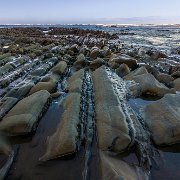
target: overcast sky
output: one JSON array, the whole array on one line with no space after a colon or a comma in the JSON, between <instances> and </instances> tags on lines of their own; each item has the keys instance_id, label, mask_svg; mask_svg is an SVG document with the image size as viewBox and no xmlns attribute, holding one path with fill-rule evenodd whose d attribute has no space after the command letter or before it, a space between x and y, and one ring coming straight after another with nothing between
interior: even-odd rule
<instances>
[{"instance_id":1,"label":"overcast sky","mask_svg":"<svg viewBox=\"0 0 180 180\"><path fill-rule=\"evenodd\" d=\"M180 23L180 0L0 0L0 24L15 23L54 23L58 24L67 23L131 23Z\"/></svg>"}]
</instances>

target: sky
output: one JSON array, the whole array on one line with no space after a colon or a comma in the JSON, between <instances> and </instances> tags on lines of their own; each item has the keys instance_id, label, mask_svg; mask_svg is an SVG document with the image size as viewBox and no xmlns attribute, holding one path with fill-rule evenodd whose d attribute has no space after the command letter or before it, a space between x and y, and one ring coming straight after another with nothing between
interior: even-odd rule
<instances>
[{"instance_id":1,"label":"sky","mask_svg":"<svg viewBox=\"0 0 180 180\"><path fill-rule=\"evenodd\" d=\"M99 24L103 23L114 24L132 24L163 23L180 23L180 0L0 0L0 24L65 24L77 24L81 23L88 24Z\"/></svg>"}]
</instances>

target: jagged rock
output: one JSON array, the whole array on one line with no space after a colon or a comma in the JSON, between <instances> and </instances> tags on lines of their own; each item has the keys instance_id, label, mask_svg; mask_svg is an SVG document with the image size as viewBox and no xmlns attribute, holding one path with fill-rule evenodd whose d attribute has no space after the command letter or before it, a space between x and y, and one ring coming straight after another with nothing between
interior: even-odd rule
<instances>
[{"instance_id":1,"label":"jagged rock","mask_svg":"<svg viewBox=\"0 0 180 180\"><path fill-rule=\"evenodd\" d=\"M76 145L78 138L78 131L77 127L79 123L80 101L80 94L78 93L70 93L66 98L64 104L64 111L62 119L60 123L57 128L56 132L50 137L48 137L47 144L47 149L45 154L40 160L44 161L57 158L63 156L75 153L77 149L77 145Z\"/></svg>"},{"instance_id":2,"label":"jagged rock","mask_svg":"<svg viewBox=\"0 0 180 180\"><path fill-rule=\"evenodd\" d=\"M85 54L79 54L74 64L74 67L78 70L82 68L86 65L86 60L85 62L86 59L84 55Z\"/></svg>"},{"instance_id":3,"label":"jagged rock","mask_svg":"<svg viewBox=\"0 0 180 180\"><path fill-rule=\"evenodd\" d=\"M156 145L169 145L177 143L179 143L180 139L180 94L166 94L163 98L146 106L142 109L142 114L144 118L147 123L152 134L153 139Z\"/></svg>"},{"instance_id":4,"label":"jagged rock","mask_svg":"<svg viewBox=\"0 0 180 180\"><path fill-rule=\"evenodd\" d=\"M39 91L23 99L16 104L8 113L3 119L0 123L0 131L1 131L10 135L18 135L30 133L31 131L35 130L36 126L37 126L38 120L42 115L43 111L47 108L46 105L47 104L50 97L50 95L47 91L43 90L44 91Z\"/></svg>"},{"instance_id":5,"label":"jagged rock","mask_svg":"<svg viewBox=\"0 0 180 180\"><path fill-rule=\"evenodd\" d=\"M54 74L62 75L66 72L67 68L67 63L64 61L60 61L62 62L59 62L56 66L51 69L51 72L56 73Z\"/></svg>"},{"instance_id":6,"label":"jagged rock","mask_svg":"<svg viewBox=\"0 0 180 180\"><path fill-rule=\"evenodd\" d=\"M52 93L56 91L57 83L56 81L50 80L52 81L45 82L41 82L37 83L34 87L32 87L29 93L29 95L30 95L41 90L46 90L50 93Z\"/></svg>"},{"instance_id":7,"label":"jagged rock","mask_svg":"<svg viewBox=\"0 0 180 180\"><path fill-rule=\"evenodd\" d=\"M100 51L99 48L95 47L93 47L90 52L90 58L95 59L100 55Z\"/></svg>"},{"instance_id":8,"label":"jagged rock","mask_svg":"<svg viewBox=\"0 0 180 180\"><path fill-rule=\"evenodd\" d=\"M119 65L124 63L125 64L129 67L129 68L134 69L137 67L137 60L127 55L123 54L121 55L120 55L116 57L110 59L108 63L110 64L108 65L112 66L114 63L119 64Z\"/></svg>"},{"instance_id":9,"label":"jagged rock","mask_svg":"<svg viewBox=\"0 0 180 180\"><path fill-rule=\"evenodd\" d=\"M98 58L94 60L90 63L90 67L93 71L94 70L102 66L103 64L104 66L104 60L102 58Z\"/></svg>"},{"instance_id":10,"label":"jagged rock","mask_svg":"<svg viewBox=\"0 0 180 180\"><path fill-rule=\"evenodd\" d=\"M180 91L180 78L178 78L174 80L174 87L176 91Z\"/></svg>"},{"instance_id":11,"label":"jagged rock","mask_svg":"<svg viewBox=\"0 0 180 180\"><path fill-rule=\"evenodd\" d=\"M129 67L125 64L124 63L120 65L116 70L117 75L121 77L123 77L130 73L130 71Z\"/></svg>"},{"instance_id":12,"label":"jagged rock","mask_svg":"<svg viewBox=\"0 0 180 180\"><path fill-rule=\"evenodd\" d=\"M18 99L16 98L8 97L4 97L0 102L0 119L2 119L11 108L17 103Z\"/></svg>"},{"instance_id":13,"label":"jagged rock","mask_svg":"<svg viewBox=\"0 0 180 180\"><path fill-rule=\"evenodd\" d=\"M167 58L167 55L162 52L161 52L157 50L151 51L153 50L149 50L147 53L152 59L153 60L157 60L161 58Z\"/></svg>"}]
</instances>

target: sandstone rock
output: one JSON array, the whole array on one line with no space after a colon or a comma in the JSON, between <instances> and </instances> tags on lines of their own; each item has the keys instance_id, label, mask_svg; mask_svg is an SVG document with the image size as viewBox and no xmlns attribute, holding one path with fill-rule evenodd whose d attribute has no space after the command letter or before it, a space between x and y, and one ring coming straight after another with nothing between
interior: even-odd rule
<instances>
[{"instance_id":1,"label":"sandstone rock","mask_svg":"<svg viewBox=\"0 0 180 180\"><path fill-rule=\"evenodd\" d=\"M112 83L109 79L105 70L105 69L104 65L102 67L93 72L93 78L95 94L95 105L96 117L97 127L98 141L98 145L101 150L108 150L112 145L113 143L113 147L112 151L116 152L120 152L127 148L131 141L128 128L126 121L126 118L122 110L117 97L112 87Z\"/></svg>"},{"instance_id":2,"label":"sandstone rock","mask_svg":"<svg viewBox=\"0 0 180 180\"><path fill-rule=\"evenodd\" d=\"M129 73L129 74L124 77L125 80L133 80L134 77L138 75L147 74L148 74L148 73L145 67L143 66L139 68Z\"/></svg>"},{"instance_id":3,"label":"sandstone rock","mask_svg":"<svg viewBox=\"0 0 180 180\"><path fill-rule=\"evenodd\" d=\"M86 65L86 60L85 62L86 59L84 55L85 54L79 54L74 64L74 67L78 70L82 68Z\"/></svg>"},{"instance_id":4,"label":"sandstone rock","mask_svg":"<svg viewBox=\"0 0 180 180\"><path fill-rule=\"evenodd\" d=\"M80 100L80 94L78 93L70 93L66 98L64 105L65 110L61 121L57 128L56 132L50 137L48 138L47 143L47 150L45 154L40 160L44 161L47 160L54 159L63 156L75 153L77 149L77 145L76 145L78 138L78 134L77 125L79 124Z\"/></svg>"},{"instance_id":5,"label":"sandstone rock","mask_svg":"<svg viewBox=\"0 0 180 180\"><path fill-rule=\"evenodd\" d=\"M36 127L39 119L42 115L43 111L45 111L46 107L46 103L47 104L50 97L50 95L47 91L43 90L44 91L39 91L23 99L16 104L8 113L3 119L0 123L0 131L1 131L10 135L20 135L29 133L34 130L35 130Z\"/></svg>"},{"instance_id":6,"label":"sandstone rock","mask_svg":"<svg viewBox=\"0 0 180 180\"><path fill-rule=\"evenodd\" d=\"M100 55L100 51L99 48L95 47L94 46L91 50L90 54L90 58L95 59Z\"/></svg>"},{"instance_id":7,"label":"sandstone rock","mask_svg":"<svg viewBox=\"0 0 180 180\"><path fill-rule=\"evenodd\" d=\"M130 71L129 67L125 64L121 64L116 70L117 75L121 77L123 77L130 73Z\"/></svg>"},{"instance_id":8,"label":"sandstone rock","mask_svg":"<svg viewBox=\"0 0 180 180\"><path fill-rule=\"evenodd\" d=\"M52 93L56 91L57 84L58 83L52 80L51 81L45 82L41 82L37 83L34 87L32 87L29 93L29 95L30 95L41 90L46 90L50 93Z\"/></svg>"},{"instance_id":9,"label":"sandstone rock","mask_svg":"<svg viewBox=\"0 0 180 180\"><path fill-rule=\"evenodd\" d=\"M141 89L142 94L148 94L156 96L160 96L161 97L168 93L175 93L175 90L174 89L170 89L166 87L166 86L161 83L157 81L153 75L148 73L149 74L144 74L135 76L133 79L137 84L138 82Z\"/></svg>"},{"instance_id":10,"label":"sandstone rock","mask_svg":"<svg viewBox=\"0 0 180 180\"><path fill-rule=\"evenodd\" d=\"M178 78L174 80L174 86L176 87L174 87L176 91L180 91L180 78Z\"/></svg>"},{"instance_id":11,"label":"sandstone rock","mask_svg":"<svg viewBox=\"0 0 180 180\"><path fill-rule=\"evenodd\" d=\"M180 71L177 71L171 74L171 75L174 79L179 78L180 78Z\"/></svg>"},{"instance_id":12,"label":"sandstone rock","mask_svg":"<svg viewBox=\"0 0 180 180\"><path fill-rule=\"evenodd\" d=\"M19 100L26 96L29 92L31 88L32 88L34 84L32 83L27 83L29 84L25 84L21 86L20 84L19 86L14 88L7 93L5 97L9 97L18 98Z\"/></svg>"},{"instance_id":13,"label":"sandstone rock","mask_svg":"<svg viewBox=\"0 0 180 180\"><path fill-rule=\"evenodd\" d=\"M119 57L112 58L110 59L108 63L109 63L110 66L114 65L112 64L115 63L119 64L119 65L124 63L125 64L129 67L129 68L134 69L137 67L137 60L127 55L122 54L122 55L117 56Z\"/></svg>"},{"instance_id":14,"label":"sandstone rock","mask_svg":"<svg viewBox=\"0 0 180 180\"><path fill-rule=\"evenodd\" d=\"M0 102L0 119L2 119L6 114L18 101L18 100L19 99L10 97L7 97L3 98Z\"/></svg>"},{"instance_id":15,"label":"sandstone rock","mask_svg":"<svg viewBox=\"0 0 180 180\"><path fill-rule=\"evenodd\" d=\"M153 139L156 145L169 145L177 143L179 143L180 139L180 95L178 94L166 94L163 98L153 103L146 106L142 109L142 113L143 117L147 123L152 134Z\"/></svg>"},{"instance_id":16,"label":"sandstone rock","mask_svg":"<svg viewBox=\"0 0 180 180\"><path fill-rule=\"evenodd\" d=\"M172 83L174 79L173 77L169 75L164 73L161 73L157 75L156 79L160 82L168 86L170 86Z\"/></svg>"},{"instance_id":17,"label":"sandstone rock","mask_svg":"<svg viewBox=\"0 0 180 180\"><path fill-rule=\"evenodd\" d=\"M69 50L75 52L73 53L77 53L79 50L79 46L76 44L72 45L69 49Z\"/></svg>"},{"instance_id":18,"label":"sandstone rock","mask_svg":"<svg viewBox=\"0 0 180 180\"><path fill-rule=\"evenodd\" d=\"M14 68L12 64L6 63L8 64L6 64L2 67L0 67L0 76L2 76L2 75L11 71L15 69Z\"/></svg>"},{"instance_id":19,"label":"sandstone rock","mask_svg":"<svg viewBox=\"0 0 180 180\"><path fill-rule=\"evenodd\" d=\"M102 64L103 66L105 62L104 61L102 58L98 58L94 60L90 63L90 67L93 71L94 70L102 66Z\"/></svg>"},{"instance_id":20,"label":"sandstone rock","mask_svg":"<svg viewBox=\"0 0 180 180\"><path fill-rule=\"evenodd\" d=\"M56 73L54 74L62 75L66 72L67 68L67 63L64 61L60 61L62 62L59 62L56 66L51 69L51 72Z\"/></svg>"},{"instance_id":21,"label":"sandstone rock","mask_svg":"<svg viewBox=\"0 0 180 180\"><path fill-rule=\"evenodd\" d=\"M131 165L120 159L119 158L108 155L106 152L100 151L100 160L102 179L105 180L141 180L139 179L147 180L149 179L147 174L145 174L141 168L134 165Z\"/></svg>"}]
</instances>

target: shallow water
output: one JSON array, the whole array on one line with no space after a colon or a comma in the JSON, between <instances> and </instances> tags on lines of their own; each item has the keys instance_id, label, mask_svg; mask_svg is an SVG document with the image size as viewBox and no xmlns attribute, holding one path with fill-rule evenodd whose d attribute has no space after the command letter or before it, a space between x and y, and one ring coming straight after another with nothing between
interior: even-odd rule
<instances>
[{"instance_id":1,"label":"shallow water","mask_svg":"<svg viewBox=\"0 0 180 180\"><path fill-rule=\"evenodd\" d=\"M177 146L165 147L156 147L159 154L159 155L156 156L152 164L152 168L150 172L150 180L179 180L180 178L180 145L175 145ZM139 113L141 108L146 105L153 103L153 102L158 99L151 99L149 98L145 100L140 98L136 98L138 99L131 99L130 98L129 103L134 110Z\"/></svg>"}]
</instances>

